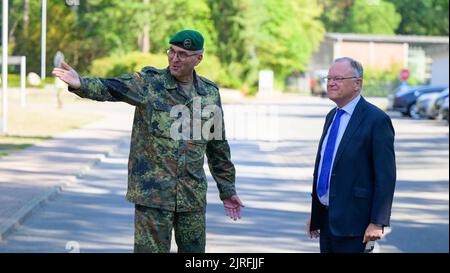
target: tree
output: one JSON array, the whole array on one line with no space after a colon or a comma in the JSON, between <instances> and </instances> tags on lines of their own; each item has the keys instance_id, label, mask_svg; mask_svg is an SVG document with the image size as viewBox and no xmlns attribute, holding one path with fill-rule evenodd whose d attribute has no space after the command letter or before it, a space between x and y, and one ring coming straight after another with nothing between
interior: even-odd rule
<instances>
[{"instance_id":1,"label":"tree","mask_svg":"<svg viewBox=\"0 0 450 273\"><path fill-rule=\"evenodd\" d=\"M102 48L102 51L108 53L124 53L138 49L138 38L143 25L145 14L149 11L149 6L139 0L91 0L89 1L80 1L79 18L76 26L80 29L86 29L85 33L88 38L98 37L96 47Z\"/></svg>"},{"instance_id":2,"label":"tree","mask_svg":"<svg viewBox=\"0 0 450 273\"><path fill-rule=\"evenodd\" d=\"M275 73L276 79L280 82L291 72L305 69L313 50L318 46L323 34L322 24L316 18L321 13L315 1L293 0L280 1L272 0L244 0L214 1L209 1L212 20L217 31L218 49L217 54L227 70L229 76L233 79L239 78L246 86L256 86L258 70L265 69L272 69Z\"/></svg>"},{"instance_id":3,"label":"tree","mask_svg":"<svg viewBox=\"0 0 450 273\"><path fill-rule=\"evenodd\" d=\"M354 0L319 0L318 2L322 9L322 12L319 17L323 24L327 32L342 32L346 23L345 17L347 19L350 15L351 9L354 3Z\"/></svg>"},{"instance_id":4,"label":"tree","mask_svg":"<svg viewBox=\"0 0 450 273\"><path fill-rule=\"evenodd\" d=\"M216 54L223 65L224 74L222 77L225 83L231 87L241 87L243 83L250 85L254 82L257 76L258 62L255 50L255 42L260 20L260 16L254 17L251 15L257 14L261 7L254 5L253 1L245 0L235 0L221 1L209 0L208 4L211 11L210 16L216 34L215 41L217 41L217 52Z\"/></svg>"},{"instance_id":5,"label":"tree","mask_svg":"<svg viewBox=\"0 0 450 273\"><path fill-rule=\"evenodd\" d=\"M449 36L449 0L417 0L413 1L403 0L387 0L395 5L397 12L401 14L402 19L396 32L399 34L432 35Z\"/></svg>"},{"instance_id":6,"label":"tree","mask_svg":"<svg viewBox=\"0 0 450 273\"><path fill-rule=\"evenodd\" d=\"M286 75L294 71L304 70L314 49L318 46L324 32L322 24L317 18L322 10L316 1L300 0L225 0L221 1L207 0L81 0L78 7L66 5L64 0L48 0L47 35L47 71L51 71L54 54L60 49L65 55L66 59L83 73L88 71L93 60L107 56L118 59L126 53L148 50L150 44L151 53L160 54L166 51L171 36L182 29L195 29L201 32L205 39L205 56L220 69L222 74L219 78L228 78L231 86L238 87L243 83L249 86L255 86L259 69L273 69L277 79L282 81ZM12 17L14 32L13 46L14 55L27 55L27 67L29 71L40 71L40 1L16 0ZM218 61L214 55L220 57Z\"/></svg>"},{"instance_id":7,"label":"tree","mask_svg":"<svg viewBox=\"0 0 450 273\"><path fill-rule=\"evenodd\" d=\"M320 14L320 9L315 1L291 0L282 1L272 0L266 0L262 1L253 1L253 4L261 6L261 10L253 9L246 18L256 18L254 22L258 23L252 45L255 49L256 57L259 63L258 69L270 69L274 70L278 82L283 81L288 74L295 71L304 71L313 51L318 47L323 35L324 30L322 24L316 19Z\"/></svg>"},{"instance_id":8,"label":"tree","mask_svg":"<svg viewBox=\"0 0 450 273\"><path fill-rule=\"evenodd\" d=\"M151 2L150 23L152 27L151 32L152 53L158 53L165 52L167 48L170 37L180 30L187 29L193 29L197 30L203 34L205 41L205 49L207 54L215 54L217 51L217 44L215 30L210 18L210 12L211 12L206 0L159 0Z\"/></svg>"},{"instance_id":9,"label":"tree","mask_svg":"<svg viewBox=\"0 0 450 273\"><path fill-rule=\"evenodd\" d=\"M372 34L385 34L394 35L397 28L401 20L401 16L397 13L393 4L382 0L356 0L351 8L349 17L346 18L346 23L343 27L343 32L365 33Z\"/></svg>"},{"instance_id":10,"label":"tree","mask_svg":"<svg viewBox=\"0 0 450 273\"><path fill-rule=\"evenodd\" d=\"M139 42L138 42L142 52L145 53L149 53L150 51L150 39L149 35L150 31L150 24L149 19L150 15L148 11L145 13L145 17L146 19L144 23L142 32L139 38ZM147 7L150 3L150 0L143 0L143 4L147 5Z\"/></svg>"},{"instance_id":11,"label":"tree","mask_svg":"<svg viewBox=\"0 0 450 273\"><path fill-rule=\"evenodd\" d=\"M397 13L393 4L384 0L321 0L320 3L323 8L323 12L319 17L324 24L327 32L359 33L376 34L394 34L402 17Z\"/></svg>"},{"instance_id":12,"label":"tree","mask_svg":"<svg viewBox=\"0 0 450 273\"><path fill-rule=\"evenodd\" d=\"M27 70L36 72L40 71L41 57L41 1L20 1L23 3L18 3L12 13L14 18L16 18L14 34L14 44L13 55L22 55L27 56ZM79 34L73 31L76 23L71 8L65 5L64 2L53 0L48 2L47 7L48 8L47 27L46 68L47 73L50 73L53 65L53 57L59 49L63 51L66 57L73 58L73 52L76 52L81 41L77 39ZM28 9L22 9L28 5Z\"/></svg>"}]
</instances>

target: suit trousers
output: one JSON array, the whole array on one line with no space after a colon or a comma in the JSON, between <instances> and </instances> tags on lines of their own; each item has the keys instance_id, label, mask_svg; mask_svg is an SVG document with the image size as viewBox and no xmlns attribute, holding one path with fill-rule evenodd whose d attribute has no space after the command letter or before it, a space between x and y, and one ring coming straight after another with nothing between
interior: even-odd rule
<instances>
[{"instance_id":1,"label":"suit trousers","mask_svg":"<svg viewBox=\"0 0 450 273\"><path fill-rule=\"evenodd\" d=\"M321 215L320 241L320 253L364 253L365 247L367 245L362 243L363 239L363 236L349 237L334 236L330 230L329 219L329 213L328 208L325 208L323 213Z\"/></svg>"}]
</instances>

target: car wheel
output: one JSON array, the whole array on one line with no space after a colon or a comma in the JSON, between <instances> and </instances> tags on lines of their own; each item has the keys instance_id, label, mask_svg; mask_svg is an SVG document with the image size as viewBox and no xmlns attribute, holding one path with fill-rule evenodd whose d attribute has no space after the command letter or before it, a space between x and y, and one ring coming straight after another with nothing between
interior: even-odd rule
<instances>
[{"instance_id":1,"label":"car wheel","mask_svg":"<svg viewBox=\"0 0 450 273\"><path fill-rule=\"evenodd\" d=\"M419 115L418 109L416 105L417 104L414 104L409 107L408 115L412 118L415 119L419 119L420 117L420 113Z\"/></svg>"}]
</instances>

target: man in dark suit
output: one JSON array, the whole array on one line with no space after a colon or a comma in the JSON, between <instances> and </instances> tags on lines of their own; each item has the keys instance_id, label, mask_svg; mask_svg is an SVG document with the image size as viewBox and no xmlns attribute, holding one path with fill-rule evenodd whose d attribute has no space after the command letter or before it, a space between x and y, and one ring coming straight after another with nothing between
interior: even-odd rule
<instances>
[{"instance_id":1,"label":"man in dark suit","mask_svg":"<svg viewBox=\"0 0 450 273\"><path fill-rule=\"evenodd\" d=\"M396 178L396 168L394 146L394 130L389 116L375 106L369 103L360 95L363 81L363 69L360 63L350 58L346 57L337 59L330 67L327 78L327 87L328 97L338 105L327 114L325 123L316 158L313 183L311 218L307 225L309 236L316 238L320 237L320 249L321 253L332 252L364 252L367 242L376 240L381 238L384 226L389 226L393 198Z\"/></svg>"}]
</instances>

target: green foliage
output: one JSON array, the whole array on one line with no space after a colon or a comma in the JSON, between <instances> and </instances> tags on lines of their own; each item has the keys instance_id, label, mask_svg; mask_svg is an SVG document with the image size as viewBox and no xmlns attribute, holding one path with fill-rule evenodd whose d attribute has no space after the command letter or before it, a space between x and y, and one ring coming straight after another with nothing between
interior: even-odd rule
<instances>
[{"instance_id":1,"label":"green foliage","mask_svg":"<svg viewBox=\"0 0 450 273\"><path fill-rule=\"evenodd\" d=\"M20 75L16 74L8 74L7 77L8 83L8 87L20 87L21 82L20 77ZM0 81L1 83L1 78Z\"/></svg>"},{"instance_id":2,"label":"green foliage","mask_svg":"<svg viewBox=\"0 0 450 273\"><path fill-rule=\"evenodd\" d=\"M8 84L7 82L8 87L20 87L21 85L21 81L20 74L8 74L7 76L8 80ZM41 83L37 86L33 86L28 83L27 79L25 79L25 83L26 87L43 88L44 88L46 84L54 84L54 78L47 78L43 81L41 81ZM0 84L1 82L1 77L0 79Z\"/></svg>"},{"instance_id":3,"label":"green foliage","mask_svg":"<svg viewBox=\"0 0 450 273\"><path fill-rule=\"evenodd\" d=\"M141 29L143 18L148 8L141 1L133 0L81 0L78 12L78 28L86 30L85 36L90 38L101 37L95 43L96 47L103 49L100 54L104 56L110 53L124 53L137 49L137 41L139 33Z\"/></svg>"},{"instance_id":4,"label":"green foliage","mask_svg":"<svg viewBox=\"0 0 450 273\"><path fill-rule=\"evenodd\" d=\"M205 51L210 54L215 54L217 50L216 30L211 22L210 16L211 12L206 0L162 0L154 1L152 0L150 5L150 23L151 29L150 33L151 45L151 50L153 53L164 52L167 48L170 37L180 30L187 29L195 29L203 34L205 41Z\"/></svg>"},{"instance_id":5,"label":"green foliage","mask_svg":"<svg viewBox=\"0 0 450 273\"><path fill-rule=\"evenodd\" d=\"M383 0L321 0L320 2L324 11L321 15L321 19L324 24L327 31L332 32L356 33L379 34L394 34L400 22L401 18L400 14L397 13L393 4Z\"/></svg>"},{"instance_id":6,"label":"green foliage","mask_svg":"<svg viewBox=\"0 0 450 273\"><path fill-rule=\"evenodd\" d=\"M223 76L224 78L225 73L223 69L219 59L217 56L210 54L205 54L203 59L200 64L196 67L196 70L198 74L207 78L215 82L221 86L226 86L224 81L222 81Z\"/></svg>"},{"instance_id":7,"label":"green foliage","mask_svg":"<svg viewBox=\"0 0 450 273\"><path fill-rule=\"evenodd\" d=\"M259 66L262 69L273 69L277 78L284 79L287 75L293 71L304 71L314 48L318 47L323 31L322 25L312 19L320 14L320 10L310 1L291 1L265 0L261 4L258 0L258 5L262 4L265 9L259 17L264 18L261 22L255 44L257 57L260 63Z\"/></svg>"},{"instance_id":8,"label":"green foliage","mask_svg":"<svg viewBox=\"0 0 450 273\"><path fill-rule=\"evenodd\" d=\"M449 0L417 0L413 1L407 0L387 0L395 5L397 11L403 16L397 31L398 34L432 35L441 36L449 36Z\"/></svg>"},{"instance_id":9,"label":"green foliage","mask_svg":"<svg viewBox=\"0 0 450 273\"><path fill-rule=\"evenodd\" d=\"M391 34L431 35L444 36L449 36L449 0L340 0L318 0L319 3L323 10L319 18L323 23L327 32L347 32L358 33Z\"/></svg>"},{"instance_id":10,"label":"green foliage","mask_svg":"<svg viewBox=\"0 0 450 273\"><path fill-rule=\"evenodd\" d=\"M220 1L209 0L209 4L212 12L211 17L217 32L217 40L222 42L218 45L218 55L226 70L225 74L227 85L231 86L240 85L249 92L255 88L257 83L258 71L262 69L270 69L274 71L275 76L279 82L284 82L285 76L293 71L304 70L314 49L318 47L324 31L322 25L316 18L321 13L315 1L302 0L298 1L290 0L281 1L273 0L242 0Z\"/></svg>"},{"instance_id":11,"label":"green foliage","mask_svg":"<svg viewBox=\"0 0 450 273\"><path fill-rule=\"evenodd\" d=\"M40 16L41 12L40 1L29 1L29 22L27 25L22 19L22 6L25 1L17 1L14 6L12 13L17 14L13 18L13 23L16 27L14 31L15 35L12 41L14 45L13 55L23 55L27 56L27 71L32 71L40 74L41 38L41 20ZM61 1L50 0L48 3L48 13L55 16L49 16L47 23L47 57L46 62L47 66L47 70L51 69L53 65L53 57L57 50L60 50L64 47L73 46L71 29L74 25L74 18L72 14L63 15L65 7L64 3L56 3Z\"/></svg>"},{"instance_id":12,"label":"green foliage","mask_svg":"<svg viewBox=\"0 0 450 273\"><path fill-rule=\"evenodd\" d=\"M355 0L318 0L319 4L322 8L322 12L319 17L325 28L327 32L342 32L346 23L345 19L350 16L351 8Z\"/></svg>"},{"instance_id":13,"label":"green foliage","mask_svg":"<svg viewBox=\"0 0 450 273\"><path fill-rule=\"evenodd\" d=\"M372 34L386 34L393 35L401 20L401 16L397 13L393 4L382 0L356 0L351 8L349 17L347 17L346 23L343 28L343 32L365 33Z\"/></svg>"},{"instance_id":14,"label":"green foliage","mask_svg":"<svg viewBox=\"0 0 450 273\"><path fill-rule=\"evenodd\" d=\"M399 84L399 74L400 68L394 68L389 71L380 70L376 69L366 69L364 72L363 90L363 94L367 96L386 96L391 90L392 92L393 87Z\"/></svg>"},{"instance_id":15,"label":"green foliage","mask_svg":"<svg viewBox=\"0 0 450 273\"><path fill-rule=\"evenodd\" d=\"M218 41L217 45L217 55L220 61L223 65L223 72L221 77L222 85L233 88L240 88L245 82L254 81L247 76L257 69L257 63L252 44L253 38L256 31L252 29L254 18L246 16L251 4L249 0L235 0L223 1L209 0L208 3L211 12L210 16L214 29L216 29L216 35L215 40Z\"/></svg>"},{"instance_id":16,"label":"green foliage","mask_svg":"<svg viewBox=\"0 0 450 273\"><path fill-rule=\"evenodd\" d=\"M247 64L237 62L233 62L228 64L227 64L225 68L223 69L220 80L220 84L223 86L231 88L240 89L245 85L247 86L249 84L245 84L245 80L244 78L247 70L249 69Z\"/></svg>"},{"instance_id":17,"label":"green foliage","mask_svg":"<svg viewBox=\"0 0 450 273\"><path fill-rule=\"evenodd\" d=\"M130 53L122 55L121 54L117 54L95 60L90 68L89 73L90 76L103 77L113 77L132 72L139 71L146 66L152 66L161 69L166 68L168 63L166 54L158 54L144 53L135 51ZM220 62L216 56L208 54L196 69L199 74L206 77L211 80L215 81L221 85L224 83L221 79L222 75L222 70Z\"/></svg>"},{"instance_id":18,"label":"green foliage","mask_svg":"<svg viewBox=\"0 0 450 273\"><path fill-rule=\"evenodd\" d=\"M89 75L100 77L113 77L132 72L136 71L140 71L143 67L148 66L153 66L158 68L162 68L167 66L167 56L160 54L159 55L137 52L135 51L128 54L115 54L108 57L101 58L93 61L89 71Z\"/></svg>"},{"instance_id":19,"label":"green foliage","mask_svg":"<svg viewBox=\"0 0 450 273\"><path fill-rule=\"evenodd\" d=\"M318 47L325 31L388 34L400 33L407 34L448 35L448 0L294 0L149 0L147 5L144 0L80 0L80 6L68 6L61 0L47 0L47 76L52 71L54 54L59 50L64 53L66 61L83 74L108 77L139 70L148 65L163 68L167 66L166 50L169 38L178 31L184 29L196 29L205 36L205 58L197 68L198 72L225 87L239 88L250 95L257 89L258 71L264 69L273 70L277 87L283 89L286 76L292 73L298 73L306 70L313 51ZM40 73L41 2L32 0L10 0L10 39L11 55L27 55L27 71ZM142 36L144 25L149 25L150 54L140 52L139 40ZM29 5L28 21L25 20L25 3Z\"/></svg>"},{"instance_id":20,"label":"green foliage","mask_svg":"<svg viewBox=\"0 0 450 273\"><path fill-rule=\"evenodd\" d=\"M364 74L363 91L363 95L368 96L382 97L386 96L391 93L394 89L400 85L400 80L399 75L401 70L401 66L394 66L388 71L376 69L365 69ZM408 80L408 85L417 85L422 83L412 75Z\"/></svg>"}]
</instances>

